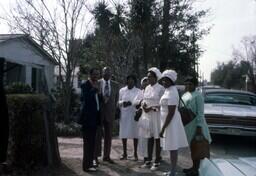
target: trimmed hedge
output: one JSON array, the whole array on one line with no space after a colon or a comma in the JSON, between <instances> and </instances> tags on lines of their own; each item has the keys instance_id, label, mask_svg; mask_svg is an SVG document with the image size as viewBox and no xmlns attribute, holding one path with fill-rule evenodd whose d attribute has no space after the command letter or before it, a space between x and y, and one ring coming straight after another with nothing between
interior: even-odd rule
<instances>
[{"instance_id":1,"label":"trimmed hedge","mask_svg":"<svg viewBox=\"0 0 256 176\"><path fill-rule=\"evenodd\" d=\"M8 152L9 154L8 160L14 165L20 167L30 167L36 165L47 164L47 150L46 133L44 124L44 116L45 108L48 102L48 100L45 96L41 95L29 94L14 94L12 95L8 95L7 99L9 111L10 125L10 139Z\"/></svg>"}]
</instances>

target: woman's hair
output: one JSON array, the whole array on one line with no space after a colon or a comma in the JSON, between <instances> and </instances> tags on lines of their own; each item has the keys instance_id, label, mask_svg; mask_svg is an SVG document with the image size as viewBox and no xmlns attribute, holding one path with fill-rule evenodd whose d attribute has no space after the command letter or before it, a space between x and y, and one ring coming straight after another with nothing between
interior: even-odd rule
<instances>
[{"instance_id":1,"label":"woman's hair","mask_svg":"<svg viewBox=\"0 0 256 176\"><path fill-rule=\"evenodd\" d=\"M148 73L151 73L157 80L157 76L156 73L152 71L148 71Z\"/></svg>"},{"instance_id":2,"label":"woman's hair","mask_svg":"<svg viewBox=\"0 0 256 176\"><path fill-rule=\"evenodd\" d=\"M133 79L135 84L137 84L137 79L135 75L131 74L132 75L128 75L126 78L127 83L129 79Z\"/></svg>"},{"instance_id":3,"label":"woman's hair","mask_svg":"<svg viewBox=\"0 0 256 176\"><path fill-rule=\"evenodd\" d=\"M196 77L188 76L185 80L184 82L190 82L194 84L196 87L198 84L198 79Z\"/></svg>"}]
</instances>

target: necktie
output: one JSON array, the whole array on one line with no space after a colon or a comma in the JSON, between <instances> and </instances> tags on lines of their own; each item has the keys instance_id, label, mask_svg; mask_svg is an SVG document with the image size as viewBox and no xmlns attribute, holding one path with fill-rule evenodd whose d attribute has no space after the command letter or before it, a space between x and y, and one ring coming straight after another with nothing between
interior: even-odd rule
<instances>
[{"instance_id":1,"label":"necktie","mask_svg":"<svg viewBox=\"0 0 256 176\"><path fill-rule=\"evenodd\" d=\"M106 83L105 85L104 92L105 97L106 96L110 96L109 93L109 85L108 81L104 82Z\"/></svg>"}]
</instances>

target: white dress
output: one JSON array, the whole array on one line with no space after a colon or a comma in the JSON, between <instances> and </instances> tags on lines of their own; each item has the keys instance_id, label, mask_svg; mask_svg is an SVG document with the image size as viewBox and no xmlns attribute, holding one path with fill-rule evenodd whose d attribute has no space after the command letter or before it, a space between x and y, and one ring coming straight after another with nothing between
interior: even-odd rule
<instances>
[{"instance_id":1,"label":"white dress","mask_svg":"<svg viewBox=\"0 0 256 176\"><path fill-rule=\"evenodd\" d=\"M186 135L184 128L179 111L178 112L179 99L179 95L176 87L174 86L170 86L172 87L167 88L162 96L160 101L161 109L160 108L161 116L161 125L162 127L164 123L168 114L168 105L176 105L175 113L174 114L172 119L167 127L166 127L161 143L163 150L169 150L167 151L174 150L178 150L179 148L183 148L188 146L188 143Z\"/></svg>"},{"instance_id":2,"label":"white dress","mask_svg":"<svg viewBox=\"0 0 256 176\"><path fill-rule=\"evenodd\" d=\"M138 151L139 155L143 157L147 157L148 155L148 140L147 138L139 137L138 142ZM135 106L140 104L140 103L143 99L144 94L144 90L141 90L141 93L137 95L134 102L133 103Z\"/></svg>"},{"instance_id":3,"label":"white dress","mask_svg":"<svg viewBox=\"0 0 256 176\"><path fill-rule=\"evenodd\" d=\"M161 130L160 112L159 110L157 111L151 111L147 113L146 114L143 110L142 116L139 121L139 136L143 138L148 138L153 137L156 139L160 138L159 137L159 134ZM160 105L159 103L160 99L164 92L164 89L160 84L156 83L156 84L152 86L150 85L147 86L144 92L144 95L142 104L146 103L147 105L147 107L159 107Z\"/></svg>"},{"instance_id":4,"label":"white dress","mask_svg":"<svg viewBox=\"0 0 256 176\"><path fill-rule=\"evenodd\" d=\"M141 94L141 90L135 87L131 89L128 89L127 85L126 87L121 88L119 92L119 104L121 112L120 124L119 131L119 136L121 139L125 138L129 139L138 138L138 122L135 121L134 118L136 110L135 106L133 104L131 106L125 107L122 106L123 102L128 101L129 101L132 103L133 103L135 99L138 94Z\"/></svg>"}]
</instances>

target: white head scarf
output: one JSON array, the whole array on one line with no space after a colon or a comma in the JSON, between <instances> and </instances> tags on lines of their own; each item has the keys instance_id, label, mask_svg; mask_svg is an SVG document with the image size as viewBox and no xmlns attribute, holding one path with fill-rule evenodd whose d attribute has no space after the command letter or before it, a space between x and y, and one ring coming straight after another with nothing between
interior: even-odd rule
<instances>
[{"instance_id":1,"label":"white head scarf","mask_svg":"<svg viewBox=\"0 0 256 176\"><path fill-rule=\"evenodd\" d=\"M141 80L141 84L143 84L144 80L149 79L147 77L143 77Z\"/></svg>"},{"instance_id":2,"label":"white head scarf","mask_svg":"<svg viewBox=\"0 0 256 176\"><path fill-rule=\"evenodd\" d=\"M177 75L176 71L172 70L165 70L162 74L162 78L165 77L169 78L170 79L175 83L175 82L177 79Z\"/></svg>"},{"instance_id":3,"label":"white head scarf","mask_svg":"<svg viewBox=\"0 0 256 176\"><path fill-rule=\"evenodd\" d=\"M161 73L158 68L154 67L151 68L147 70L149 71L147 72L151 71L155 73L157 77L157 81L158 80L160 79L162 74Z\"/></svg>"}]
</instances>

